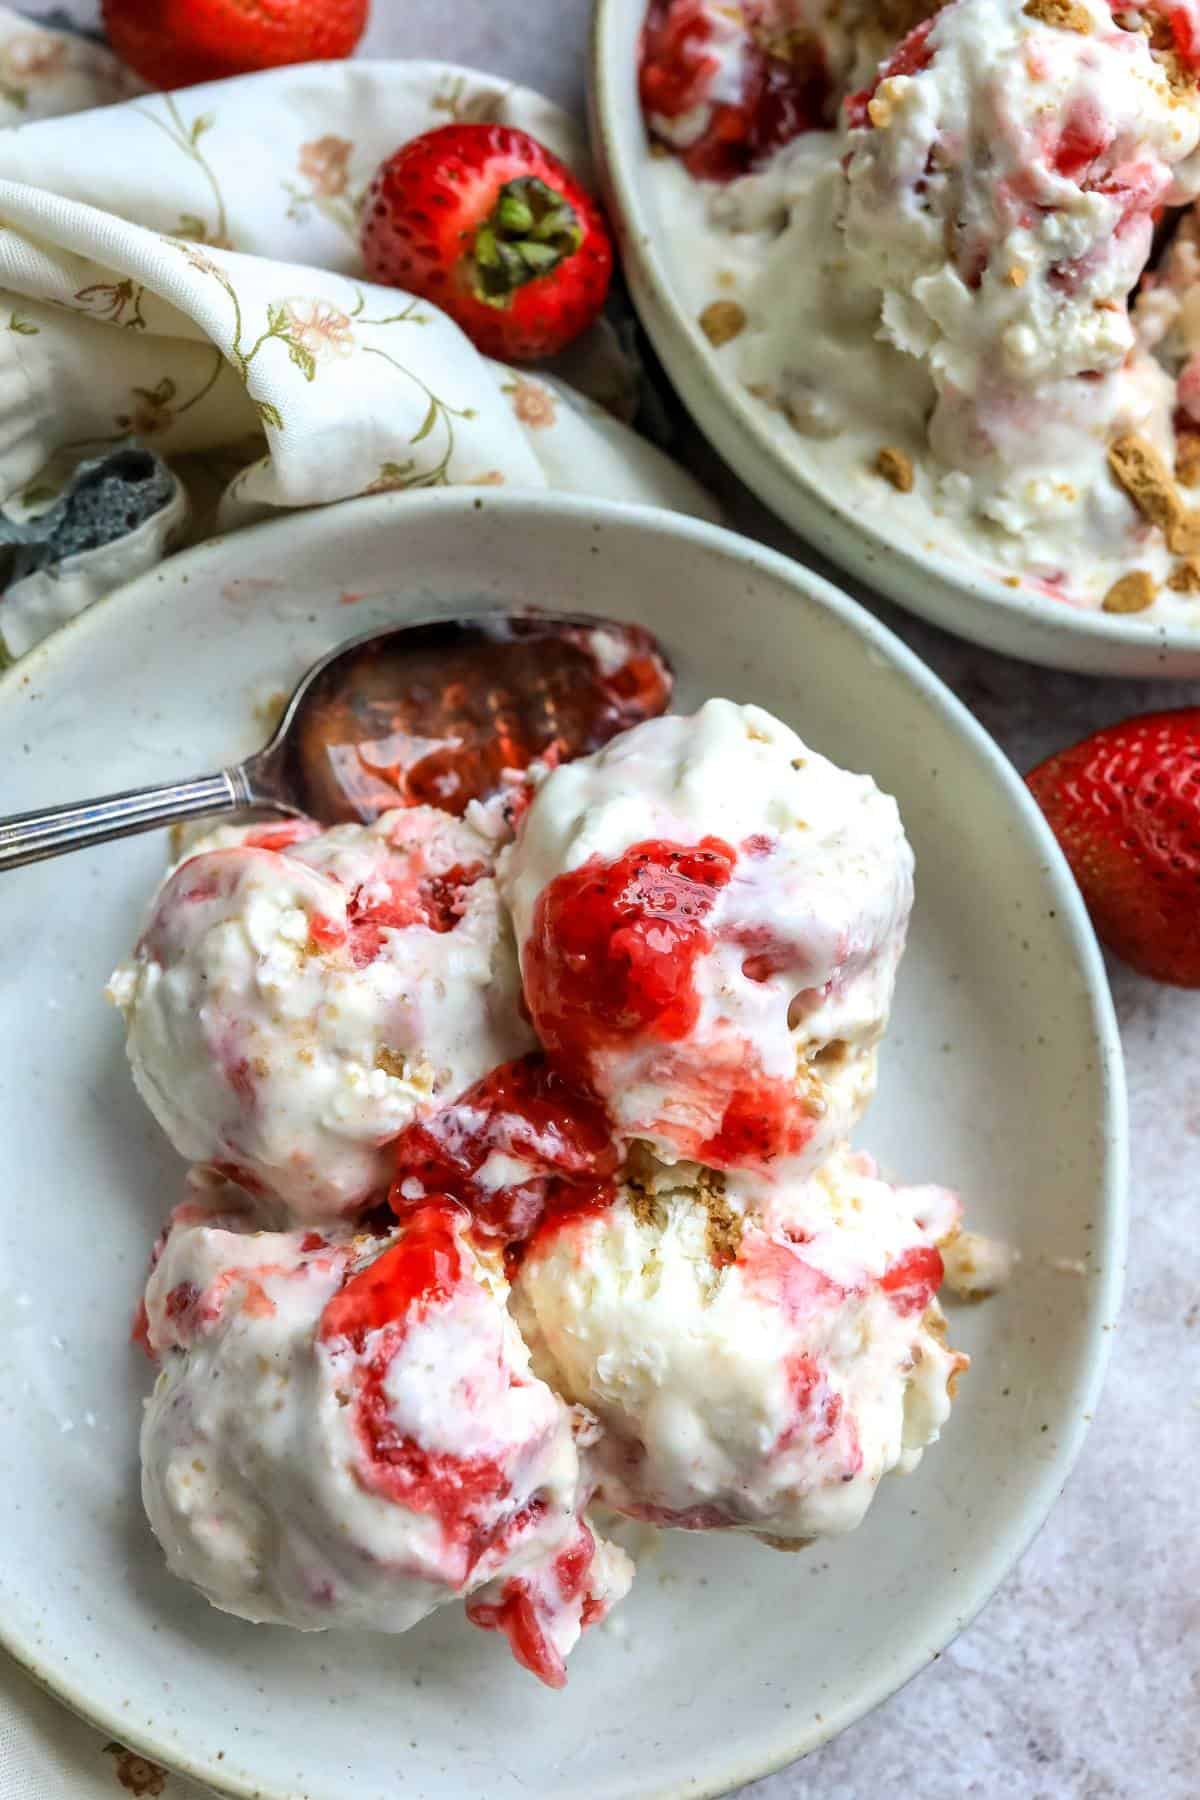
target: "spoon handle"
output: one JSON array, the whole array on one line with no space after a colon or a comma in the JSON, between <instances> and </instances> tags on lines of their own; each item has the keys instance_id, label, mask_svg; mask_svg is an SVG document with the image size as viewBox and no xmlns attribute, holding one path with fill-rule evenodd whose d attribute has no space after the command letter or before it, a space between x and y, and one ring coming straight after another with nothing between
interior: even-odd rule
<instances>
[{"instance_id":1,"label":"spoon handle","mask_svg":"<svg viewBox=\"0 0 1200 1800\"><path fill-rule=\"evenodd\" d=\"M0 819L0 872L111 840L200 816L230 811L253 803L254 797L244 769L234 766L214 774L8 817Z\"/></svg>"}]
</instances>

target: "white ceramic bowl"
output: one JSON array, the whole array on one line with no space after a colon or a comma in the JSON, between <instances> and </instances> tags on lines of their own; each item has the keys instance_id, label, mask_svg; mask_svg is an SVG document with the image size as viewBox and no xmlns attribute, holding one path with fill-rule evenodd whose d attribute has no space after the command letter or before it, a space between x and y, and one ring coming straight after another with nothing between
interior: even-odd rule
<instances>
[{"instance_id":1,"label":"white ceramic bowl","mask_svg":"<svg viewBox=\"0 0 1200 1800\"><path fill-rule=\"evenodd\" d=\"M812 544L879 592L947 630L1008 655L1083 673L1192 679L1200 677L1200 627L1078 610L1027 591L1015 590L950 556L905 543L847 504L802 465L794 434L783 419L749 394L716 356L683 298L684 284L663 224L651 174L651 154L637 93L637 46L647 0L595 0L589 90L593 143L611 217L616 225L625 273L640 318L680 394L709 440L760 499Z\"/></svg>"},{"instance_id":2,"label":"white ceramic bowl","mask_svg":"<svg viewBox=\"0 0 1200 1800\"><path fill-rule=\"evenodd\" d=\"M192 550L82 616L0 680L0 767L5 811L203 770L244 753L263 735L262 705L337 641L415 613L528 602L631 615L657 631L676 659L683 707L715 692L766 704L845 765L868 768L897 795L918 857L918 903L877 1102L858 1137L896 1172L959 1184L974 1222L1015 1242L1024 1260L1010 1292L952 1317L952 1337L976 1357L947 1432L913 1477L887 1480L864 1527L850 1539L786 1557L748 1541L673 1534L647 1555L628 1603L575 1654L565 1695L544 1691L460 1616L438 1617L404 1638L297 1635L221 1616L166 1573L136 1495L136 1426L150 1371L126 1337L150 1242L180 1188L181 1167L133 1092L103 981L129 943L167 850L161 836L135 839L0 877L0 1115L4 1118L5 1194L0 1226L0 1639L42 1682L119 1739L230 1792L282 1800L392 1800L400 1790L440 1800L628 1800L716 1794L800 1755L859 1716L928 1662L986 1599L1046 1515L1078 1450L1096 1395L1119 1292L1125 1232L1123 1083L1110 1001L1094 940L1057 850L1013 769L939 682L868 615L795 564L706 525L640 509L463 491L362 500L301 514Z\"/></svg>"}]
</instances>

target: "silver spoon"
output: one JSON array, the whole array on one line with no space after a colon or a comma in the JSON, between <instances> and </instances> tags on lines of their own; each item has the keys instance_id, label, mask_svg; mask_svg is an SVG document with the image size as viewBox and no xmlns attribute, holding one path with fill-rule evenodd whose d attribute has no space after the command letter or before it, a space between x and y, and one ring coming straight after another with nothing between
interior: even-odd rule
<instances>
[{"instance_id":1,"label":"silver spoon","mask_svg":"<svg viewBox=\"0 0 1200 1800\"><path fill-rule=\"evenodd\" d=\"M425 802L460 815L472 798L485 799L505 786L501 773L548 753L562 760L599 747L618 731L666 709L673 685L669 662L649 632L639 626L583 615L550 612L488 613L416 622L349 641L315 664L300 681L266 747L243 762L208 775L0 819L0 872L107 841L198 817L254 808L331 823L371 820L390 807Z\"/></svg>"}]
</instances>

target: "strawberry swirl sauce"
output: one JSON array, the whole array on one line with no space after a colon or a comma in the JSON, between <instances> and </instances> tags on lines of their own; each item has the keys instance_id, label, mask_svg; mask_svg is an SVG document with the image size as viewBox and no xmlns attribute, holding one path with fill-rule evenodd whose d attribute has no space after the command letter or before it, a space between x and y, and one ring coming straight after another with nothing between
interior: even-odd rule
<instances>
[{"instance_id":1,"label":"strawberry swirl sauce","mask_svg":"<svg viewBox=\"0 0 1200 1800\"><path fill-rule=\"evenodd\" d=\"M798 947L765 925L719 924L715 918L719 897L734 878L740 853L718 838L706 837L693 846L657 839L638 842L609 864L595 858L558 876L541 892L521 954L526 1002L541 1041L573 1078L605 1092L624 1052L652 1056L654 1081L671 1094L671 1117L647 1119L647 1127L670 1137L681 1154L720 1169L762 1167L804 1148L814 1131L795 1083L765 1076L753 1045L734 1031L699 1031L703 1003L697 966L723 942L745 951L740 960L742 975L758 984L798 963ZM774 845L760 834L743 845L743 863L758 864Z\"/></svg>"}]
</instances>

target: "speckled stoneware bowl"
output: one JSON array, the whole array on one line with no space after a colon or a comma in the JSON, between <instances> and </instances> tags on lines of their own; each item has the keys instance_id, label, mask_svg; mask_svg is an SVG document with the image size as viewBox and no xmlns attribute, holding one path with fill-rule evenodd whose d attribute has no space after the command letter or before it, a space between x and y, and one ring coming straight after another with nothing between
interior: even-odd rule
<instances>
[{"instance_id":1,"label":"speckled stoneware bowl","mask_svg":"<svg viewBox=\"0 0 1200 1800\"><path fill-rule=\"evenodd\" d=\"M617 228L624 270L642 323L692 415L718 451L767 506L829 557L892 600L955 634L1015 657L1083 673L1195 679L1200 676L1200 627L1074 609L1064 603L1012 588L955 557L902 539L886 511L875 516L820 477L821 447L800 438L784 418L748 393L707 341L684 297L687 281L665 228L653 181L651 153L637 94L637 46L647 0L595 0L589 92L594 147L609 209Z\"/></svg>"},{"instance_id":2,"label":"speckled stoneware bowl","mask_svg":"<svg viewBox=\"0 0 1200 1800\"><path fill-rule=\"evenodd\" d=\"M243 754L263 735L263 712L312 660L348 636L419 613L530 603L633 616L658 632L676 661L683 708L715 693L765 704L840 763L869 770L898 797L917 855L918 901L877 1101L857 1137L897 1175L960 1185L973 1223L1013 1241L1024 1259L1009 1292L951 1317L952 1339L975 1357L944 1438L912 1477L889 1479L854 1537L787 1557L747 1540L672 1534L648 1549L629 1602L579 1646L565 1693L544 1691L460 1615L437 1617L404 1638L292 1634L223 1617L168 1575L140 1511L134 1445L148 1369L127 1331L152 1238L180 1190L181 1166L134 1094L103 982L130 942L167 852L162 836L135 839L0 877L0 1101L6 1161L0 1241L0 1640L46 1686L127 1744L231 1793L283 1800L394 1800L399 1792L440 1800L622 1800L716 1794L800 1755L865 1712L927 1663L984 1602L1045 1517L1078 1450L1095 1400L1120 1287L1125 1234L1123 1084L1111 1006L1094 940L1056 848L1013 770L937 679L860 609L789 561L698 522L633 508L462 491L351 502L294 516L191 551L82 616L0 680L0 768L6 809L205 770Z\"/></svg>"}]
</instances>

